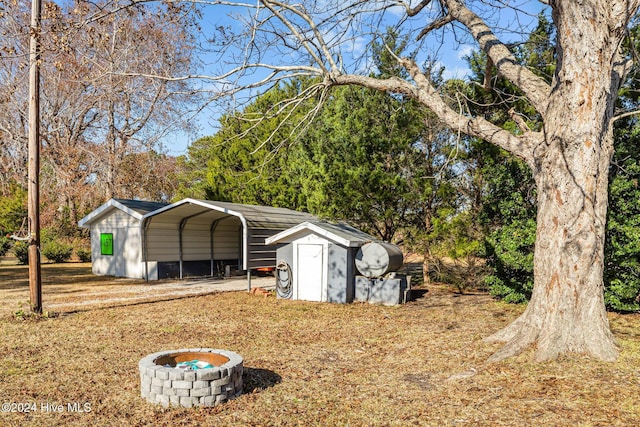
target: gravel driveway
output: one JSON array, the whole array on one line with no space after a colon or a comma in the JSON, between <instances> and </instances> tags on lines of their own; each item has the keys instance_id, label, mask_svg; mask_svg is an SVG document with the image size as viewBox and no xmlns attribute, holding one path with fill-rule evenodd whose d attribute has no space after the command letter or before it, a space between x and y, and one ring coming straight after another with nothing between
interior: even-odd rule
<instances>
[{"instance_id":1,"label":"gravel driveway","mask_svg":"<svg viewBox=\"0 0 640 427\"><path fill-rule=\"evenodd\" d=\"M75 293L71 297L63 294L49 294L45 300L45 310L60 313L91 310L89 309L129 305L176 299L221 292L238 291L248 291L247 277L235 277L227 279L215 279L207 278L187 279L176 281L160 281L141 284L134 284L124 287L120 286L117 290L111 289L85 290ZM251 288L273 289L275 285L274 277L251 277Z\"/></svg>"}]
</instances>

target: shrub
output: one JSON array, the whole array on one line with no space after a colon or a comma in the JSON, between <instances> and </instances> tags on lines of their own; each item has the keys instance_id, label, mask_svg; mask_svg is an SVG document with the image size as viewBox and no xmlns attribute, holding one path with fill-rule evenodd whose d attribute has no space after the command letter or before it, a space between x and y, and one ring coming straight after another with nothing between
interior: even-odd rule
<instances>
[{"instance_id":1,"label":"shrub","mask_svg":"<svg viewBox=\"0 0 640 427\"><path fill-rule=\"evenodd\" d=\"M11 247L11 239L8 238L3 236L0 236L0 256L4 256L8 252Z\"/></svg>"},{"instance_id":2,"label":"shrub","mask_svg":"<svg viewBox=\"0 0 640 427\"><path fill-rule=\"evenodd\" d=\"M527 220L516 220L504 225L487 236L485 242L485 249L487 256L487 264L493 272L485 278L485 284L489 288L491 295L510 303L525 303L530 299L533 289L533 255L536 233L536 225L533 219Z\"/></svg>"},{"instance_id":3,"label":"shrub","mask_svg":"<svg viewBox=\"0 0 640 427\"><path fill-rule=\"evenodd\" d=\"M605 285L605 303L612 309L622 312L640 312L640 207L637 202L640 195L637 178L640 177L640 152L636 152L635 156L628 158L620 168L616 168L616 175L610 181L609 203L606 240L604 249L605 261L604 281ZM622 157L625 153L618 153L618 147L615 155Z\"/></svg>"},{"instance_id":4,"label":"shrub","mask_svg":"<svg viewBox=\"0 0 640 427\"><path fill-rule=\"evenodd\" d=\"M454 216L433 218L433 226L432 241L429 249L431 267L434 271L433 280L454 285L461 294L467 289L477 289L481 287L487 272L485 262L480 258L484 255L482 251L481 234L475 225L473 218L468 211Z\"/></svg>"},{"instance_id":5,"label":"shrub","mask_svg":"<svg viewBox=\"0 0 640 427\"><path fill-rule=\"evenodd\" d=\"M79 248L75 250L78 257L81 262L91 262L91 251L85 248Z\"/></svg>"},{"instance_id":6,"label":"shrub","mask_svg":"<svg viewBox=\"0 0 640 427\"><path fill-rule=\"evenodd\" d=\"M45 244L42 249L42 253L46 258L55 263L60 263L68 261L71 257L73 249L71 245L66 244L59 241L52 241Z\"/></svg>"},{"instance_id":7,"label":"shrub","mask_svg":"<svg viewBox=\"0 0 640 427\"><path fill-rule=\"evenodd\" d=\"M53 242L61 237L59 229L50 227L42 227L40 234L40 243L41 247L47 246L48 244Z\"/></svg>"},{"instance_id":8,"label":"shrub","mask_svg":"<svg viewBox=\"0 0 640 427\"><path fill-rule=\"evenodd\" d=\"M14 244L13 248L13 252L17 259L20 264L28 264L28 249L29 245L27 241L19 241Z\"/></svg>"}]
</instances>

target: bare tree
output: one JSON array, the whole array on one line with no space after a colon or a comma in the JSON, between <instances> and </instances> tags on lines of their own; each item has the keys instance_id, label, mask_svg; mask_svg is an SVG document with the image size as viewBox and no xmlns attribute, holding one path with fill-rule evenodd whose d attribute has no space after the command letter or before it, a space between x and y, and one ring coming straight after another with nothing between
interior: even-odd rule
<instances>
[{"instance_id":1,"label":"bare tree","mask_svg":"<svg viewBox=\"0 0 640 427\"><path fill-rule=\"evenodd\" d=\"M116 0L100 2L48 2L44 4L42 27L42 99L41 104L42 184L43 224L66 224L70 231L76 230L77 218L110 197L120 197L129 192L125 187L131 175L122 171L131 155L142 154L146 171L157 170L157 166L169 164L163 156L143 154L162 152L161 139L170 132L191 128L188 112L193 108L193 101L198 95L189 81L163 81L143 76L150 73L182 74L191 72L196 61L193 56L197 10L191 5L180 6L159 4L150 9L139 7L126 8L119 13L102 13L118 4ZM0 152L2 160L0 183L8 189L11 178L24 185L26 173L28 29L29 15L28 1L4 2L0 14L0 29L3 35L0 45ZM139 193L158 194L156 183L148 179L135 183L154 187Z\"/></svg>"},{"instance_id":2,"label":"bare tree","mask_svg":"<svg viewBox=\"0 0 640 427\"><path fill-rule=\"evenodd\" d=\"M16 182L26 188L27 168L28 90L28 50L29 46L28 35L22 28L28 28L30 17L30 9L26 3L6 2L0 10L0 29L2 33L2 41L0 45L0 186L2 195L11 188L11 181Z\"/></svg>"},{"instance_id":3,"label":"bare tree","mask_svg":"<svg viewBox=\"0 0 640 427\"><path fill-rule=\"evenodd\" d=\"M489 141L525 160L532 170L538 190L537 236L535 254L535 286L530 303L521 318L490 338L507 344L491 357L496 360L515 355L534 345L537 360L551 359L568 352L584 353L603 360L615 360L618 352L607 319L603 298L603 251L607 202L608 167L613 150L612 125L617 92L632 62L621 50L629 24L637 12L639 0L546 1L557 29L558 52L555 75L550 85L516 61L506 42L499 38L502 28L512 24L501 21L503 13L515 23L521 12L504 8L512 2L501 0L465 1L458 0L386 1L341 0L297 1L260 0L252 4L230 1L200 1L227 11L233 6L238 7L234 24L218 27L216 34L209 36L211 53L219 54L212 63L219 68L209 78L217 84L218 96L227 95L238 99L244 94L251 96L253 88L270 86L279 81L301 75L320 77L317 92L341 85L356 85L408 95L428 107L454 131ZM474 116L465 109L463 103L448 99L431 83L429 74L420 64L421 53L428 53L436 32L445 37L466 37L484 51L499 74L518 87L544 121L543 131L531 130L514 110L514 118L521 127L515 132L506 131L482 116ZM416 56L396 58L398 65L406 70L408 78L372 78L368 68L369 59L360 55L360 46L379 39L386 25L395 25L402 34L414 34Z\"/></svg>"},{"instance_id":4,"label":"bare tree","mask_svg":"<svg viewBox=\"0 0 640 427\"><path fill-rule=\"evenodd\" d=\"M119 196L121 185L122 166L129 155L161 149L160 142L163 136L178 129L188 129L191 125L186 118L192 101L197 94L187 81L173 81L152 79L144 75L159 72L171 75L191 72L194 64L192 52L195 44L193 34L195 9L189 6L158 5L150 11L137 7L128 8L119 13L99 14L107 7L117 6L118 2L101 2L97 4L81 3L61 14L68 25L60 29L58 48L55 64L62 64L63 77L59 83L67 82L80 87L83 93L83 104L71 109L77 116L74 124L87 125L81 132L83 139L100 145L90 152L100 160L93 163L94 183L101 187L106 198Z\"/></svg>"}]
</instances>

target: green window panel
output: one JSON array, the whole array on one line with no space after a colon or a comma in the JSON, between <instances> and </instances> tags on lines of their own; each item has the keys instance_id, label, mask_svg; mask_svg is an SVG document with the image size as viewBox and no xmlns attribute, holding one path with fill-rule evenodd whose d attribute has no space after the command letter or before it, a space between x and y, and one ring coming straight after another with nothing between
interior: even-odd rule
<instances>
[{"instance_id":1,"label":"green window panel","mask_svg":"<svg viewBox=\"0 0 640 427\"><path fill-rule=\"evenodd\" d=\"M113 255L113 234L111 233L101 233L100 237L101 251L101 255Z\"/></svg>"}]
</instances>

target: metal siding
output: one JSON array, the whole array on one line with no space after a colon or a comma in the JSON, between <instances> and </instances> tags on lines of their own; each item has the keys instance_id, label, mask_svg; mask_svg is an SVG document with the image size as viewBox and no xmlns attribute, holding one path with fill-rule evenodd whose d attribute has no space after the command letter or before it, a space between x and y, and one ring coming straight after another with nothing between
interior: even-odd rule
<instances>
[{"instance_id":1,"label":"metal siding","mask_svg":"<svg viewBox=\"0 0 640 427\"><path fill-rule=\"evenodd\" d=\"M179 260L179 223L186 218L186 223L183 236L183 261L210 259L211 255L210 238L210 227L215 221L219 221L214 231L213 248L214 260L242 260L242 246L243 232L240 214L247 224L247 268L252 269L263 267L275 267L277 245L265 246L264 239L302 222L317 219L312 215L281 208L247 205L199 200L186 199L156 214L152 213L148 216L149 226L147 230L147 261L162 261L166 262Z\"/></svg>"},{"instance_id":2,"label":"metal siding","mask_svg":"<svg viewBox=\"0 0 640 427\"><path fill-rule=\"evenodd\" d=\"M161 216L153 217L147 231L147 249L149 261L169 262L179 260L179 224ZM198 220L187 221L183 234L183 261L193 261L209 259L211 255L210 244L210 233L211 221ZM240 220L234 217L229 219L222 219L214 231L214 260L220 260L237 259L240 255Z\"/></svg>"},{"instance_id":3,"label":"metal siding","mask_svg":"<svg viewBox=\"0 0 640 427\"><path fill-rule=\"evenodd\" d=\"M183 231L182 241L183 243L183 261L194 261L210 259L211 250L210 249L210 226L207 224L198 223L192 224L188 222Z\"/></svg>"},{"instance_id":4,"label":"metal siding","mask_svg":"<svg viewBox=\"0 0 640 427\"><path fill-rule=\"evenodd\" d=\"M265 239L276 234L281 230L251 229L248 240L249 264L250 269L275 267L276 263L276 252L278 245L265 245Z\"/></svg>"},{"instance_id":5,"label":"metal siding","mask_svg":"<svg viewBox=\"0 0 640 427\"><path fill-rule=\"evenodd\" d=\"M235 217L227 219L224 219L220 221L214 232L214 260L222 260L239 259L241 256L241 248L240 243L242 230L240 220Z\"/></svg>"},{"instance_id":6,"label":"metal siding","mask_svg":"<svg viewBox=\"0 0 640 427\"><path fill-rule=\"evenodd\" d=\"M179 259L179 245L178 228L175 223L169 223L158 221L153 220L146 233L147 245L147 260L160 262L171 261L175 261Z\"/></svg>"}]
</instances>

